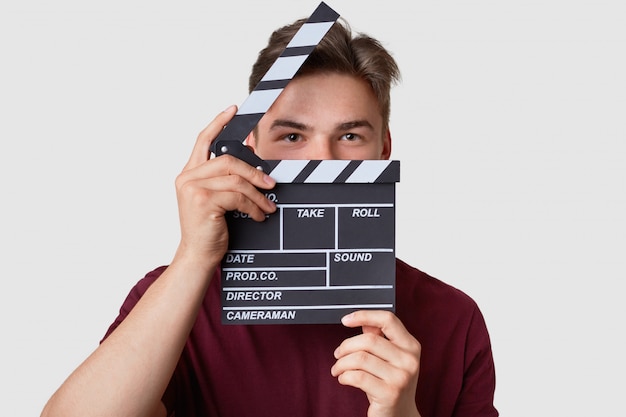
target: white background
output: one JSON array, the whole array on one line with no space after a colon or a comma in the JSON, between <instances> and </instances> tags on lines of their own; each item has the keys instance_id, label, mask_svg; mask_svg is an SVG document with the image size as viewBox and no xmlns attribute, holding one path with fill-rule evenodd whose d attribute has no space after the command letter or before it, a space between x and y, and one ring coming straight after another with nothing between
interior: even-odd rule
<instances>
[{"instance_id":1,"label":"white background","mask_svg":"<svg viewBox=\"0 0 626 417\"><path fill-rule=\"evenodd\" d=\"M622 414L626 345L623 340L626 312L621 282L626 276L626 16L619 0L445 1L390 1L336 0L328 2L357 29L379 38L395 54L403 73L403 83L394 89L391 122L394 145L393 159L402 160L402 178L398 188L397 254L404 260L468 293L479 303L489 325L497 369L496 404L503 416L573 416ZM3 2L0 8L0 254L1 266L0 313L2 341L0 367L2 415L37 416L49 396L98 343L132 285L150 269L169 262L179 239L173 180L185 162L198 132L221 110L246 99L247 73L272 29L310 14L318 1L116 1L26 1Z\"/></svg>"}]
</instances>

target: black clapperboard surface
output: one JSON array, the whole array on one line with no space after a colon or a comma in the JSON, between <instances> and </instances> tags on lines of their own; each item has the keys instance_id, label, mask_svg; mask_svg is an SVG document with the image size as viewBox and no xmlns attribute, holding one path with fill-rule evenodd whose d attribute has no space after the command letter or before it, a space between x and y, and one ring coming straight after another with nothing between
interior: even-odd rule
<instances>
[{"instance_id":1,"label":"black clapperboard surface","mask_svg":"<svg viewBox=\"0 0 626 417\"><path fill-rule=\"evenodd\" d=\"M264 171L277 181L276 187L265 195L277 204L277 212L267 216L264 222L256 222L241 212L229 212L226 216L229 233L229 247L221 266L222 324L268 324L339 323L344 315L359 309L379 309L395 311L395 183L399 181L400 161L374 160L293 160L263 161L243 145L243 141L276 99L339 16L334 10L322 2L294 36L283 52L241 106L233 119L214 141L211 150L216 155L231 154Z\"/></svg>"}]
</instances>

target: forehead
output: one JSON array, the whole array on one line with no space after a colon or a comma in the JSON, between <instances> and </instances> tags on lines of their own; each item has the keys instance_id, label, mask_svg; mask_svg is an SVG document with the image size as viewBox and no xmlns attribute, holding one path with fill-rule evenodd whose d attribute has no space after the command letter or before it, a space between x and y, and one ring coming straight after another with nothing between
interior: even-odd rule
<instances>
[{"instance_id":1,"label":"forehead","mask_svg":"<svg viewBox=\"0 0 626 417\"><path fill-rule=\"evenodd\" d=\"M370 85L364 80L358 77L346 74L330 73L318 73L298 76L290 82L270 108L261 122L276 118L282 118L287 117L310 122L323 123L327 121L367 119L374 125L382 125L382 117L378 101Z\"/></svg>"}]
</instances>

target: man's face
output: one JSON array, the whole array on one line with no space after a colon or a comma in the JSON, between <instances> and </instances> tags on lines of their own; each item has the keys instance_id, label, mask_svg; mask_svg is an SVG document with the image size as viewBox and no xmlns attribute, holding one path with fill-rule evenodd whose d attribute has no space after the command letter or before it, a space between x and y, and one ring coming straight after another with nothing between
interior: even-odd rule
<instances>
[{"instance_id":1,"label":"man's face","mask_svg":"<svg viewBox=\"0 0 626 417\"><path fill-rule=\"evenodd\" d=\"M388 159L391 151L391 142L389 134L383 126L383 122L374 93L366 82L350 75L331 73L321 73L297 77L290 82L257 125L256 136L252 135L248 138L248 143L262 159L270 160L293 159L351 159L355 160L378 159Z\"/></svg>"}]
</instances>

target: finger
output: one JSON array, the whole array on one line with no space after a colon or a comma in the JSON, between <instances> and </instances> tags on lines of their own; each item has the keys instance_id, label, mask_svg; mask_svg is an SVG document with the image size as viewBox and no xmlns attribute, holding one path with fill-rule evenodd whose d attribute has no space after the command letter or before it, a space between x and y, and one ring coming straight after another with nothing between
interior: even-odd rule
<instances>
[{"instance_id":1,"label":"finger","mask_svg":"<svg viewBox=\"0 0 626 417\"><path fill-rule=\"evenodd\" d=\"M196 167L209 159L211 143L223 129L226 124L233 118L237 110L237 106L231 105L212 120L207 127L202 130L198 136L190 157L185 167L185 170Z\"/></svg>"},{"instance_id":2,"label":"finger","mask_svg":"<svg viewBox=\"0 0 626 417\"><path fill-rule=\"evenodd\" d=\"M366 392L371 402L374 397L394 405L403 393L412 392L413 397L419 373L419 358L414 356L392 344L387 340L381 337L372 335L360 335L343 342L347 344L356 341L360 342L375 337L381 340L380 344L387 344L389 348L382 351L367 345L361 348L357 346L355 350L344 356L340 356L331 369L331 374L336 377L340 383L356 387Z\"/></svg>"},{"instance_id":3,"label":"finger","mask_svg":"<svg viewBox=\"0 0 626 417\"><path fill-rule=\"evenodd\" d=\"M245 180L254 186L265 189L270 189L275 186L276 181L262 171L255 168L243 161L230 155L223 155L219 157L195 167L183 171L177 179L177 187L188 181L198 179L228 176L237 176Z\"/></svg>"},{"instance_id":4,"label":"finger","mask_svg":"<svg viewBox=\"0 0 626 417\"><path fill-rule=\"evenodd\" d=\"M228 176L197 180L193 182L193 187L201 187L207 190L211 195L210 199L211 203L220 208L222 213L236 210L249 215L254 219L258 221L264 221L266 213L271 213L275 211L276 207L275 203L269 200L250 183L237 176L232 175Z\"/></svg>"},{"instance_id":5,"label":"finger","mask_svg":"<svg viewBox=\"0 0 626 417\"><path fill-rule=\"evenodd\" d=\"M362 332L365 334L373 334L378 336L385 337L381 329L377 327L371 326L362 326Z\"/></svg>"},{"instance_id":6,"label":"finger","mask_svg":"<svg viewBox=\"0 0 626 417\"><path fill-rule=\"evenodd\" d=\"M341 384L348 385L361 389L370 396L394 402L394 397L396 397L408 387L412 387L415 381L414 374L409 370L394 367L372 355L365 355L353 354L339 360L331 369L331 374L336 377Z\"/></svg>"},{"instance_id":7,"label":"finger","mask_svg":"<svg viewBox=\"0 0 626 417\"><path fill-rule=\"evenodd\" d=\"M365 333L360 335L354 336L344 340L334 351L334 356L338 360L350 355L357 354L371 354L395 365L400 366L402 361L402 357L406 352L383 337L373 333Z\"/></svg>"},{"instance_id":8,"label":"finger","mask_svg":"<svg viewBox=\"0 0 626 417\"><path fill-rule=\"evenodd\" d=\"M419 344L415 339L406 329L400 320L392 313L388 311L376 310L359 310L342 317L342 323L347 327L354 327L365 326L365 328L378 328L387 339L396 345L406 350L413 351Z\"/></svg>"},{"instance_id":9,"label":"finger","mask_svg":"<svg viewBox=\"0 0 626 417\"><path fill-rule=\"evenodd\" d=\"M420 358L419 350L410 351L404 350L383 337L371 333L358 335L344 340L334 353L335 357L339 361L349 357L363 359L365 364L370 360L368 355L374 356L382 361L387 365L394 368L404 370L410 373L417 372L419 368ZM384 375L376 373L381 377Z\"/></svg>"},{"instance_id":10,"label":"finger","mask_svg":"<svg viewBox=\"0 0 626 417\"><path fill-rule=\"evenodd\" d=\"M354 387L360 389L368 395L380 398L389 397L384 393L389 392L389 387L384 380L365 371L358 369L352 369L339 373L335 376L340 384Z\"/></svg>"},{"instance_id":11,"label":"finger","mask_svg":"<svg viewBox=\"0 0 626 417\"><path fill-rule=\"evenodd\" d=\"M340 384L354 387L360 389L366 394L370 404L368 415L420 415L411 412L415 407L415 392L417 383L416 379L406 378L401 375L396 380L382 379L364 370L357 369L346 371L337 375L337 379Z\"/></svg>"},{"instance_id":12,"label":"finger","mask_svg":"<svg viewBox=\"0 0 626 417\"><path fill-rule=\"evenodd\" d=\"M343 373L350 371L359 370L366 372L380 379L384 379L389 376L390 368L389 363L377 356L365 351L357 351L349 354L338 359L331 369L331 374L336 377Z\"/></svg>"}]
</instances>

